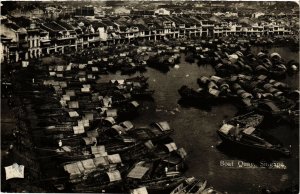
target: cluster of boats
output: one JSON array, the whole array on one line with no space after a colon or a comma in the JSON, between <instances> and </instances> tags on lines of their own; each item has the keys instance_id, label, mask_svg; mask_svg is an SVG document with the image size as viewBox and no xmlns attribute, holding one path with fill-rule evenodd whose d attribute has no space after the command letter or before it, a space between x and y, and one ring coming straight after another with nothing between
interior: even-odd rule
<instances>
[{"instance_id":1,"label":"cluster of boats","mask_svg":"<svg viewBox=\"0 0 300 194\"><path fill-rule=\"evenodd\" d=\"M49 190L57 192L132 192L153 193L160 192L176 194L183 193L208 193L217 192L211 187L206 187L206 182L184 176L187 166L185 160L187 153L183 148L179 148L170 136L174 131L167 121L153 122L146 126L136 126L131 120L139 115L140 100L151 97L154 91L148 89L147 77L140 76L119 80L112 80L105 82L99 82L101 73L96 62L92 60L84 63L71 62L67 64L59 64L53 63L45 64L38 62L33 66L22 67L15 72L16 77L12 82L13 106L18 108L18 120L23 121L17 136L21 136L26 131L28 131L27 137L32 137L32 141L23 142L22 148L34 152L41 164L42 163L38 182L48 182L45 186Z\"/></svg>"},{"instance_id":2,"label":"cluster of boats","mask_svg":"<svg viewBox=\"0 0 300 194\"><path fill-rule=\"evenodd\" d=\"M179 148L170 136L174 131L167 121L152 122L145 126L136 126L131 120L139 115L141 100L151 98L154 92L148 88L148 78L141 76L124 79L101 82L101 75L120 71L125 74L145 71L146 65L165 72L180 61L181 53L185 53L185 61L192 63L197 60L198 65L212 64L217 74L209 77L203 76L197 79L198 89L182 86L178 91L182 99L190 103L209 104L224 102L233 102L241 111L250 112L224 122L217 132L221 139L228 144L257 153L290 156L290 152L282 143L262 129L261 124L264 119L278 119L299 125L299 90L293 90L286 84L277 80L298 70L298 63L294 61L285 62L278 53L268 54L265 50L254 56L250 51L249 41L230 37L224 38L180 41L144 46L124 45L117 47L104 47L85 50L64 57L68 63L58 63L53 61L48 64L37 61L15 70L13 80L4 83L10 105L15 108L19 124L16 136L19 147L25 151L34 152L42 165L33 164L44 174L34 175L42 181L46 179L48 190L59 192L129 192L135 194L143 194L160 192L174 194L198 194L221 193L206 185L207 181L184 176L187 166L185 161L187 154L183 148Z\"/></svg>"},{"instance_id":3,"label":"cluster of boats","mask_svg":"<svg viewBox=\"0 0 300 194\"><path fill-rule=\"evenodd\" d=\"M192 44L186 48L186 61L193 63L196 59L199 65L206 64L210 64L214 67L216 74L209 77L203 76L197 79L199 87L195 89L185 85L177 90L181 97L180 102L198 106L202 106L226 102L231 103L237 107L240 112L246 112L247 114L238 116L224 123L217 132L223 142L236 148L240 148L257 154L270 155L290 156L290 150L283 146L281 142L261 128L260 124L263 120L274 121L284 121L295 126L299 126L299 90L295 90L290 87L284 82L278 81L291 73L298 73L299 64L294 61L285 62L278 53L269 53L264 50L260 52L256 56L251 53L250 48L251 42L247 41L237 41L233 43L231 38L226 40L216 39L209 42L204 41Z\"/></svg>"},{"instance_id":4,"label":"cluster of boats","mask_svg":"<svg viewBox=\"0 0 300 194\"><path fill-rule=\"evenodd\" d=\"M285 83L271 79L264 75L254 76L249 76L242 74L228 76L226 77L213 76L209 77L203 76L196 80L200 88L194 89L184 85L178 91L184 101L192 103L197 103L199 104L208 102L212 103L231 102L243 111L256 111L270 118L280 119L295 125L299 125L299 90L293 90Z\"/></svg>"}]
</instances>

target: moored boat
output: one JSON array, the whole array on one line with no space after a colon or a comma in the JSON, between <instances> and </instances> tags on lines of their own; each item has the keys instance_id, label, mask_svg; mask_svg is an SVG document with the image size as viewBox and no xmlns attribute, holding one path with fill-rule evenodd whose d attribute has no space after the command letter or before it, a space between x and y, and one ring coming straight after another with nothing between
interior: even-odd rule
<instances>
[{"instance_id":1,"label":"moored boat","mask_svg":"<svg viewBox=\"0 0 300 194\"><path fill-rule=\"evenodd\" d=\"M281 144L280 141L263 131L252 126L242 127L239 124L235 125L225 123L217 132L220 137L224 143L227 143L252 152L254 153L261 154L279 155L284 156L290 156L290 151Z\"/></svg>"}]
</instances>

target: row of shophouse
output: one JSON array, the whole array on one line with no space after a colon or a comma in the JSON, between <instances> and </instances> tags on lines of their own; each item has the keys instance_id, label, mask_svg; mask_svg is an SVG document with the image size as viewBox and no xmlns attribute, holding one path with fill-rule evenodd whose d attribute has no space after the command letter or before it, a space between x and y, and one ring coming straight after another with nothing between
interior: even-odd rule
<instances>
[{"instance_id":1,"label":"row of shophouse","mask_svg":"<svg viewBox=\"0 0 300 194\"><path fill-rule=\"evenodd\" d=\"M241 23L237 20L215 21L195 15L191 15L169 16L164 15L153 17L138 17L128 16L109 18L96 19L91 20L84 18L73 18L68 21L55 21L31 20L27 18L1 17L1 43L0 47L1 55L1 62L6 61L10 62L14 61L27 60L31 58L38 58L50 54L62 54L71 53L78 50L90 47L94 47L107 44L124 44L136 41L143 41L150 40L155 41L173 39L201 37L216 37L235 34L246 35L285 35L293 33L286 25L274 22L270 23L263 22L250 24L245 22Z\"/></svg>"}]
</instances>

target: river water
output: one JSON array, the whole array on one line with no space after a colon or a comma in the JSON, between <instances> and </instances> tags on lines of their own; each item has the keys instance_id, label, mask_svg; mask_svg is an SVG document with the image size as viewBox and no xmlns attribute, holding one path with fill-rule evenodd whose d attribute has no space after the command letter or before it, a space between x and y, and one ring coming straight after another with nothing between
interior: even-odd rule
<instances>
[{"instance_id":1,"label":"river water","mask_svg":"<svg viewBox=\"0 0 300 194\"><path fill-rule=\"evenodd\" d=\"M140 126L147 125L154 121L168 121L175 130L173 137L178 147L183 147L188 153L187 163L189 168L185 175L207 179L209 185L213 185L218 190L236 194L251 194L260 193L262 187L270 187L276 189L282 189L298 183L299 143L298 139L299 135L298 130L285 125L279 125L273 128L268 129L269 132L278 138L286 145L291 145L291 149L293 153L293 157L288 159L278 159L288 168L284 169L242 168L231 168L222 166L220 163L225 160L234 160L234 162L246 162L248 161L240 157L240 153L235 153L233 149L230 153L226 152L222 152L216 147L220 140L215 132L220 126L223 120L233 117L238 111L233 104L225 104L216 106L212 106L205 109L179 106L178 101L180 97L177 91L184 84L192 87L197 88L196 79L203 75L210 76L215 74L214 69L209 65L199 67L196 63L190 64L184 61L184 55L182 55L179 69L172 68L165 74L151 68L147 68L147 72L142 75L148 77L149 88L155 90L153 97L155 101L146 101L140 102L142 109L140 115L133 121L136 126ZM299 62L299 53L291 52L285 48L272 48L268 52L277 52L287 61L293 59ZM105 75L101 76L100 82L105 82L111 79L123 79L129 77L117 73L113 75ZM297 74L284 80L294 88L299 88L299 74ZM258 53L262 48L254 47L252 53ZM140 75L138 73L132 76Z\"/></svg>"}]
</instances>

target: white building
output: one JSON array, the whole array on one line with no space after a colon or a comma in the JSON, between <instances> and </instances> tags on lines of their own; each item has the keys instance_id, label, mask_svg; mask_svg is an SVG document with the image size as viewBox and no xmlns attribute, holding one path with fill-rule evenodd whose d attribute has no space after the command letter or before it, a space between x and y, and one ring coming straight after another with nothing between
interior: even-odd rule
<instances>
[{"instance_id":1,"label":"white building","mask_svg":"<svg viewBox=\"0 0 300 194\"><path fill-rule=\"evenodd\" d=\"M155 11L155 15L170 15L170 11L167 10L163 8L161 8L156 10Z\"/></svg>"}]
</instances>

